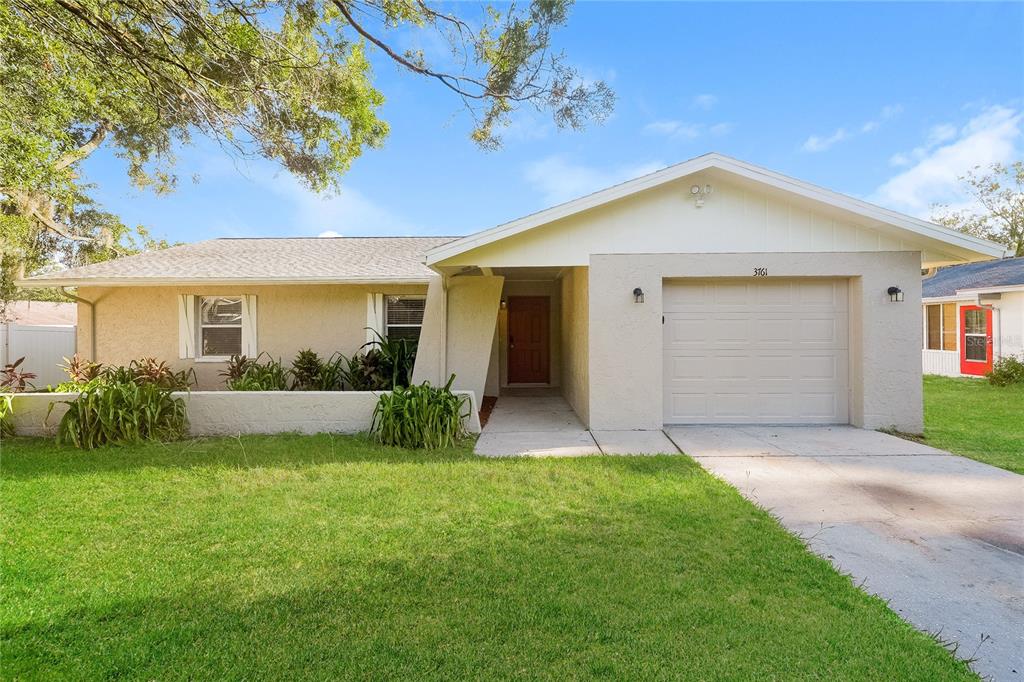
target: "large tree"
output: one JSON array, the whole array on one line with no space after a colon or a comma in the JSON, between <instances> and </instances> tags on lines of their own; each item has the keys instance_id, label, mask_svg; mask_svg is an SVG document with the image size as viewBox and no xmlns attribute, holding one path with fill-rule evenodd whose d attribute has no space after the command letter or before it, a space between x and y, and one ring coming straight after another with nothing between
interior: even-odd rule
<instances>
[{"instance_id":1,"label":"large tree","mask_svg":"<svg viewBox=\"0 0 1024 682\"><path fill-rule=\"evenodd\" d=\"M273 159L315 191L330 190L365 148L381 146L389 128L379 115L384 96L374 87L368 54L373 51L405 71L435 81L454 95L472 116L471 138L484 149L500 145L500 131L518 107L528 105L550 113L558 126L576 128L607 116L615 99L605 83L585 80L552 46L552 30L565 23L571 0L534 0L529 5L476 8L469 4L433 5L424 0L0 0L0 244L4 284L8 289L15 269L35 269L56 258L69 265L104 258L132 249L132 230L94 204L78 169L81 161L104 145L125 160L132 182L161 193L175 186L173 149L199 135L216 140L229 154ZM434 64L421 52L395 47L414 32L430 32L447 39L452 55Z\"/></svg>"},{"instance_id":2,"label":"large tree","mask_svg":"<svg viewBox=\"0 0 1024 682\"><path fill-rule=\"evenodd\" d=\"M933 215L934 222L972 235L988 239L1004 245L1016 256L1024 256L1024 162L1018 161L1008 166L998 163L993 164L986 168L976 167L959 179L964 182L967 193L973 198L977 205L975 209L953 210L946 206L937 206Z\"/></svg>"}]
</instances>

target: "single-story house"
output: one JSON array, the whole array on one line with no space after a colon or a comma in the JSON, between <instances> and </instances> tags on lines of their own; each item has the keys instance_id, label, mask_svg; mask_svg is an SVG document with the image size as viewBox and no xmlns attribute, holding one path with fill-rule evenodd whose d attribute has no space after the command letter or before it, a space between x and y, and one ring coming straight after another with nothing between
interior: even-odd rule
<instances>
[{"instance_id":1,"label":"single-story house","mask_svg":"<svg viewBox=\"0 0 1024 682\"><path fill-rule=\"evenodd\" d=\"M709 154L462 238L216 239L30 278L22 286L78 288L80 352L104 363L121 363L146 354L196 369L202 389L223 386L217 374L232 353L289 357L301 348L352 354L376 331L419 338L414 380L440 382L454 372L457 388L494 396L516 386L555 386L590 429L660 429L665 424L706 423L844 424L921 431L921 324L906 310L921 305L921 269L1003 256L1000 246L717 154Z\"/></svg>"},{"instance_id":2,"label":"single-story house","mask_svg":"<svg viewBox=\"0 0 1024 682\"><path fill-rule=\"evenodd\" d=\"M991 370L994 362L1002 357L1024 354L1024 256L926 270L922 283L922 318L923 340L922 360L924 373L951 376L981 376Z\"/></svg>"}]
</instances>

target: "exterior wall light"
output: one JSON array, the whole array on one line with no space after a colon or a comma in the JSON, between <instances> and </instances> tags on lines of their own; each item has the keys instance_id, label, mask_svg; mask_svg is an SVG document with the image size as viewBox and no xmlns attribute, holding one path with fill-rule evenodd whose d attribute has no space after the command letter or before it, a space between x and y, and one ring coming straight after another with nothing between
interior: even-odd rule
<instances>
[{"instance_id":1,"label":"exterior wall light","mask_svg":"<svg viewBox=\"0 0 1024 682\"><path fill-rule=\"evenodd\" d=\"M644 293L640 287L636 287L633 291L634 301L636 303L644 303Z\"/></svg>"},{"instance_id":2,"label":"exterior wall light","mask_svg":"<svg viewBox=\"0 0 1024 682\"><path fill-rule=\"evenodd\" d=\"M500 301L500 308L505 310L507 306L507 302L505 298L501 298Z\"/></svg>"},{"instance_id":3,"label":"exterior wall light","mask_svg":"<svg viewBox=\"0 0 1024 682\"><path fill-rule=\"evenodd\" d=\"M898 287L894 286L890 286L887 290L891 302L902 302L904 299L904 292Z\"/></svg>"}]
</instances>

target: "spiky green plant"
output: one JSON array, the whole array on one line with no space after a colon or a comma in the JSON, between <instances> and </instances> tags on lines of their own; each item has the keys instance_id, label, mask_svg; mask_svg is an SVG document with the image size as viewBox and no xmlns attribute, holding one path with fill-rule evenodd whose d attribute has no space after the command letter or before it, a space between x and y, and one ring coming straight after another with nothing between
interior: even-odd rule
<instances>
[{"instance_id":1,"label":"spiky green plant","mask_svg":"<svg viewBox=\"0 0 1024 682\"><path fill-rule=\"evenodd\" d=\"M14 436L14 427L12 422L13 406L13 395L7 392L0 392L0 438Z\"/></svg>"},{"instance_id":2,"label":"spiky green plant","mask_svg":"<svg viewBox=\"0 0 1024 682\"><path fill-rule=\"evenodd\" d=\"M289 379L292 371L284 367L280 359L274 359L265 353L261 353L256 359L248 362L241 374L237 379L228 378L227 383L228 390L243 391L283 391L289 389ZM265 361L259 361L265 356Z\"/></svg>"},{"instance_id":3,"label":"spiky green plant","mask_svg":"<svg viewBox=\"0 0 1024 682\"><path fill-rule=\"evenodd\" d=\"M427 383L406 387L396 387L392 392L382 393L375 408L371 428L374 439L382 444L406 448L421 448L434 449L452 446L467 433L462 420L469 415L464 411L468 402L466 396L457 396L450 390L455 377L453 374L444 387L433 387Z\"/></svg>"},{"instance_id":4,"label":"spiky green plant","mask_svg":"<svg viewBox=\"0 0 1024 682\"><path fill-rule=\"evenodd\" d=\"M171 390L162 388L152 383L138 383L133 380L113 383L100 382L92 383L72 401L63 401L69 406L59 425L57 439L58 444L71 444L80 449L90 449L111 444L135 443L148 440L166 441L179 439L185 435L188 425L184 399L174 397Z\"/></svg>"}]
</instances>

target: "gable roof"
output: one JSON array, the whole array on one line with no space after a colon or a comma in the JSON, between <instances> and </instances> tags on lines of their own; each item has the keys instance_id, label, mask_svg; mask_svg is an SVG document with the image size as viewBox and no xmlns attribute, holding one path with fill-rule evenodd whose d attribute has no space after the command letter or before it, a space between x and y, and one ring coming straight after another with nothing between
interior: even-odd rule
<instances>
[{"instance_id":1,"label":"gable roof","mask_svg":"<svg viewBox=\"0 0 1024 682\"><path fill-rule=\"evenodd\" d=\"M356 237L310 238L224 238L177 246L61 271L42 274L16 282L23 287L155 285L199 283L425 283L435 274L423 264L425 251L455 238L451 237Z\"/></svg>"},{"instance_id":2,"label":"gable roof","mask_svg":"<svg viewBox=\"0 0 1024 682\"><path fill-rule=\"evenodd\" d=\"M940 268L934 275L923 280L922 285L922 298L954 297L960 291L989 289L1016 286L1024 287L1024 257L1013 257L999 260L965 264Z\"/></svg>"},{"instance_id":3,"label":"gable roof","mask_svg":"<svg viewBox=\"0 0 1024 682\"><path fill-rule=\"evenodd\" d=\"M7 312L8 321L18 325L35 326L67 326L76 324L77 316L77 305L73 303L27 300L9 302Z\"/></svg>"},{"instance_id":4,"label":"gable roof","mask_svg":"<svg viewBox=\"0 0 1024 682\"><path fill-rule=\"evenodd\" d=\"M1002 257L1006 250L1000 245L829 190L717 153L709 153L503 224L435 247L427 252L426 263L433 265L468 251L682 178L704 170L714 169L830 206L858 216L872 224L890 225L924 237L935 239L974 256Z\"/></svg>"}]
</instances>

